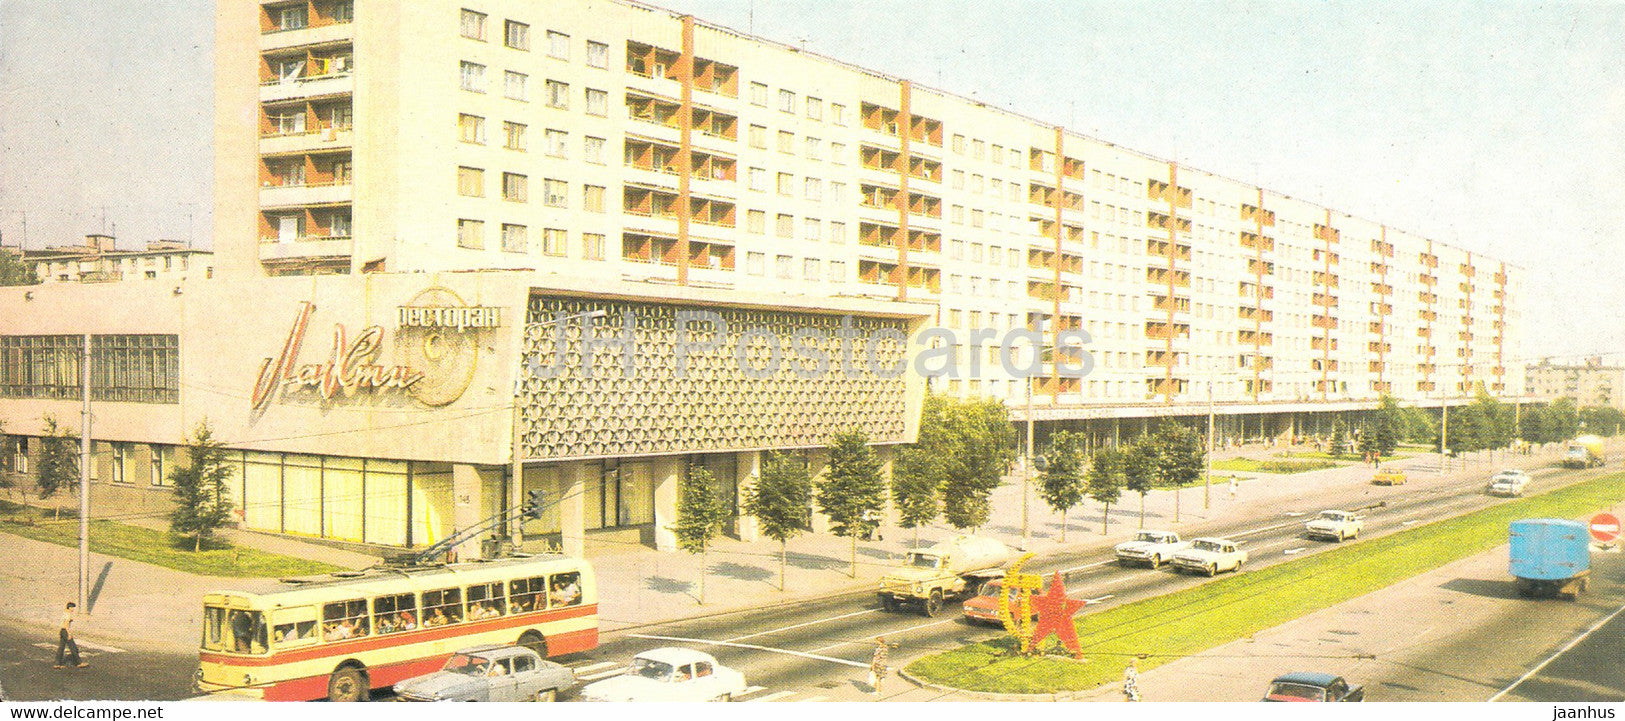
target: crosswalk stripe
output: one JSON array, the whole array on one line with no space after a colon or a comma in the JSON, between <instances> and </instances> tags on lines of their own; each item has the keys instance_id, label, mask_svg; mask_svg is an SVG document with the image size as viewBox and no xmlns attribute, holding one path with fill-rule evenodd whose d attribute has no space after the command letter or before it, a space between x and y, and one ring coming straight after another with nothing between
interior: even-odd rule
<instances>
[{"instance_id":1,"label":"crosswalk stripe","mask_svg":"<svg viewBox=\"0 0 1625 721\"><path fill-rule=\"evenodd\" d=\"M779 691L756 699L752 699L747 702L769 702L795 694L797 692L791 691Z\"/></svg>"},{"instance_id":2,"label":"crosswalk stripe","mask_svg":"<svg viewBox=\"0 0 1625 721\"><path fill-rule=\"evenodd\" d=\"M629 669L622 667L607 671L577 677L582 681L595 681L625 674Z\"/></svg>"},{"instance_id":3,"label":"crosswalk stripe","mask_svg":"<svg viewBox=\"0 0 1625 721\"><path fill-rule=\"evenodd\" d=\"M596 671L621 665L617 662L609 661L602 661L604 662L593 663L572 669L578 674L583 673L590 673Z\"/></svg>"}]
</instances>

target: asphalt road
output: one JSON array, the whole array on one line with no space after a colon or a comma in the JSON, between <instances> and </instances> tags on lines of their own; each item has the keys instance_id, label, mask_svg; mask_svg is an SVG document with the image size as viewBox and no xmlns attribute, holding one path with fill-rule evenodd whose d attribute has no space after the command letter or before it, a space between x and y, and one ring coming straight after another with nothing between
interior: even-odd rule
<instances>
[{"instance_id":1,"label":"asphalt road","mask_svg":"<svg viewBox=\"0 0 1625 721\"><path fill-rule=\"evenodd\" d=\"M54 669L56 633L53 628L0 627L0 681L10 701L31 701L69 699L133 700L176 700L194 695L190 690L191 677L196 665L196 654L157 651L101 644L79 638L82 660L90 665L86 668Z\"/></svg>"},{"instance_id":2,"label":"asphalt road","mask_svg":"<svg viewBox=\"0 0 1625 721\"><path fill-rule=\"evenodd\" d=\"M1619 702L1625 699L1625 654L1620 653L1625 641L1625 605L1612 610L1600 620L1572 639L1523 677L1510 684L1498 700L1511 701L1569 702ZM1621 595L1614 593L1604 597L1617 604Z\"/></svg>"}]
</instances>

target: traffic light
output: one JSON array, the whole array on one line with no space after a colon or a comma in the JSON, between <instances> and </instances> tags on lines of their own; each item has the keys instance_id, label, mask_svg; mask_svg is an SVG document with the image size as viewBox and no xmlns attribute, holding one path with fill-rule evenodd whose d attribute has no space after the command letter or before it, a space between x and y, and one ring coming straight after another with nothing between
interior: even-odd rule
<instances>
[{"instance_id":1,"label":"traffic light","mask_svg":"<svg viewBox=\"0 0 1625 721\"><path fill-rule=\"evenodd\" d=\"M532 489L527 492L527 499L524 510L525 518L533 520L541 520L543 515L544 503L544 495L542 489Z\"/></svg>"}]
</instances>

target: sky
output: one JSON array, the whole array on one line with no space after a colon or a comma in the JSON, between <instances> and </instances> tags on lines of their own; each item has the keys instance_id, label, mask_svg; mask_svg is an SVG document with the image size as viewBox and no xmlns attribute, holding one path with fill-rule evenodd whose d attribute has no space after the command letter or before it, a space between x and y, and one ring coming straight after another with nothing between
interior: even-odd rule
<instances>
[{"instance_id":1,"label":"sky","mask_svg":"<svg viewBox=\"0 0 1625 721\"><path fill-rule=\"evenodd\" d=\"M656 5L1012 110L1148 154L1259 185L1512 263L1524 269L1524 357L1570 356L1625 352L1625 243L1621 243L1625 205L1625 2L1120 2L972 0L663 0ZM212 1L63 0L0 0L0 234L14 247L25 233L30 247L73 242L86 233L115 231L125 247L164 237L209 246Z\"/></svg>"}]
</instances>

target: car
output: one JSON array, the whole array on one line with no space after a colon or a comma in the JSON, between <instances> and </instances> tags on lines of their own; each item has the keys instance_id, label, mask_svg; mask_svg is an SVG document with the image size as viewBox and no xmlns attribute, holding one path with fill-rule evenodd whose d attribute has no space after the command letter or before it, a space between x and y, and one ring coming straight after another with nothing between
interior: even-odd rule
<instances>
[{"instance_id":1,"label":"car","mask_svg":"<svg viewBox=\"0 0 1625 721\"><path fill-rule=\"evenodd\" d=\"M479 646L458 651L452 654L439 671L407 679L397 683L393 687L397 698L404 701L553 701L562 693L574 687L576 681L573 671L564 666L541 658L533 649L517 646Z\"/></svg>"},{"instance_id":2,"label":"car","mask_svg":"<svg viewBox=\"0 0 1625 721\"><path fill-rule=\"evenodd\" d=\"M1263 700L1269 702L1361 702L1365 701L1363 686L1351 686L1343 677L1325 673L1311 672L1296 672L1282 675L1273 680Z\"/></svg>"},{"instance_id":3,"label":"car","mask_svg":"<svg viewBox=\"0 0 1625 721\"><path fill-rule=\"evenodd\" d=\"M1374 476L1371 483L1377 485L1384 485L1388 486L1401 485L1405 484L1407 480L1406 474L1401 470L1391 469L1380 469Z\"/></svg>"},{"instance_id":4,"label":"car","mask_svg":"<svg viewBox=\"0 0 1625 721\"><path fill-rule=\"evenodd\" d=\"M1360 532L1363 528L1363 517L1351 511L1327 510L1319 513L1316 518L1306 523L1306 536L1333 539L1339 542L1349 538L1358 538Z\"/></svg>"},{"instance_id":5,"label":"car","mask_svg":"<svg viewBox=\"0 0 1625 721\"><path fill-rule=\"evenodd\" d=\"M1173 567L1178 571L1204 572L1211 577L1221 571L1239 571L1248 558L1247 552L1241 549L1235 541L1219 538L1199 538L1192 541L1191 547L1176 553L1173 559Z\"/></svg>"},{"instance_id":6,"label":"car","mask_svg":"<svg viewBox=\"0 0 1625 721\"><path fill-rule=\"evenodd\" d=\"M747 687L743 676L739 671L720 665L710 654L686 648L666 647L640 653L635 656L627 673L592 683L580 692L581 700L607 702L644 701L665 702L729 701L745 692Z\"/></svg>"},{"instance_id":7,"label":"car","mask_svg":"<svg viewBox=\"0 0 1625 721\"><path fill-rule=\"evenodd\" d=\"M1190 542L1182 541L1178 533L1169 531L1140 530L1133 540L1117 544L1114 549L1117 560L1123 565L1138 564L1146 564L1154 569L1160 567L1164 562L1172 559L1175 554L1190 547Z\"/></svg>"},{"instance_id":8,"label":"car","mask_svg":"<svg viewBox=\"0 0 1625 721\"><path fill-rule=\"evenodd\" d=\"M1507 469L1496 473L1490 480L1485 491L1490 495L1513 497L1522 495L1525 487L1531 479L1527 473L1516 469Z\"/></svg>"},{"instance_id":9,"label":"car","mask_svg":"<svg viewBox=\"0 0 1625 721\"><path fill-rule=\"evenodd\" d=\"M1003 622L999 615L999 604L1003 589L1001 580L993 580L984 584L978 594L965 601L962 605L962 612L968 622L1001 626ZM1032 613L1034 618L1038 617L1035 609Z\"/></svg>"}]
</instances>

